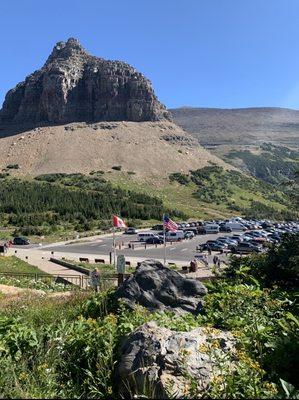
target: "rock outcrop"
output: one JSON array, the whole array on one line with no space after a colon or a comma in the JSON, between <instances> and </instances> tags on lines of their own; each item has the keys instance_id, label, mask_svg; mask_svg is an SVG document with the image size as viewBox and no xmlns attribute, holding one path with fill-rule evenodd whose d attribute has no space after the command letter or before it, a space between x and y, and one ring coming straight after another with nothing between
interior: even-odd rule
<instances>
[{"instance_id":1,"label":"rock outcrop","mask_svg":"<svg viewBox=\"0 0 299 400\"><path fill-rule=\"evenodd\" d=\"M0 121L1 125L14 124L63 124L78 121L94 122L103 121L156 121L164 119L171 119L167 110L158 100L154 93L150 81L128 64L118 61L109 61L89 55L76 39L71 38L66 42L58 42L43 67L33 73L7 93L0 115Z\"/></svg>"},{"instance_id":2,"label":"rock outcrop","mask_svg":"<svg viewBox=\"0 0 299 400\"><path fill-rule=\"evenodd\" d=\"M139 304L151 310L163 310L167 309L182 312L190 312L194 314L198 314L203 305L203 297L207 292L206 287L197 280L187 278L175 271L163 266L160 262L153 260L145 260L137 267L135 271L123 284L116 292L116 297L123 300L126 304L132 308L137 304Z\"/></svg>"},{"instance_id":3,"label":"rock outcrop","mask_svg":"<svg viewBox=\"0 0 299 400\"><path fill-rule=\"evenodd\" d=\"M155 322L150 322L141 326L126 339L120 349L121 357L116 369L116 381L121 383L119 389L121 398L131 397L132 392L136 397L145 396L149 398L188 398L191 378L196 385L196 395L202 394L212 380L224 373L234 368L236 350L234 337L229 333L211 328L200 327L189 332L177 332L164 328L158 327Z\"/></svg>"}]
</instances>

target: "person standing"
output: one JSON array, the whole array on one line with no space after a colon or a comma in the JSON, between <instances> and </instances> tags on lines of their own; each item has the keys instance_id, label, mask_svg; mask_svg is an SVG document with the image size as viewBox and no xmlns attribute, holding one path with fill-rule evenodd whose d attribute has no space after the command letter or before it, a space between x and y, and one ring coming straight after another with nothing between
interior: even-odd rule
<instances>
[{"instance_id":1,"label":"person standing","mask_svg":"<svg viewBox=\"0 0 299 400\"><path fill-rule=\"evenodd\" d=\"M190 263L189 272L195 272L195 265L194 260L191 260Z\"/></svg>"},{"instance_id":2,"label":"person standing","mask_svg":"<svg viewBox=\"0 0 299 400\"><path fill-rule=\"evenodd\" d=\"M94 268L91 272L90 277L91 275L91 284L95 292L98 292L99 290L99 278L100 280L99 272L97 268Z\"/></svg>"}]
</instances>

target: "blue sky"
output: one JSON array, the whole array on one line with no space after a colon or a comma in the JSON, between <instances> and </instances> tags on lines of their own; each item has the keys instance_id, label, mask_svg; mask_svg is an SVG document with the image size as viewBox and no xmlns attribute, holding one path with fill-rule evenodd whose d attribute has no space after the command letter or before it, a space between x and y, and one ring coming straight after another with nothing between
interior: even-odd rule
<instances>
[{"instance_id":1,"label":"blue sky","mask_svg":"<svg viewBox=\"0 0 299 400\"><path fill-rule=\"evenodd\" d=\"M112 0L108 1L96 0L0 0L0 38L1 52L0 75L0 104L2 104L6 92L29 74L42 66L56 42L75 36L91 54L106 58L126 61L142 72L152 81L157 95L167 107L190 106L230 108L256 106L276 106L299 108L299 0Z\"/></svg>"}]
</instances>

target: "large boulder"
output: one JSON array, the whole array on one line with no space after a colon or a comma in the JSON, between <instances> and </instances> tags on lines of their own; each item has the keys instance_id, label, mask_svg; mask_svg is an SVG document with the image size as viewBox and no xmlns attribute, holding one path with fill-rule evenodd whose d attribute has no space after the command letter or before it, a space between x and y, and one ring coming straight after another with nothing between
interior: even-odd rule
<instances>
[{"instance_id":1,"label":"large boulder","mask_svg":"<svg viewBox=\"0 0 299 400\"><path fill-rule=\"evenodd\" d=\"M132 394L138 397L144 394L148 398L187 398L190 391L190 381L196 382L196 394L203 394L212 380L220 379L221 371L228 371L234 367L235 351L235 340L230 333L210 328L201 327L188 332L177 332L164 328L158 327L155 322L150 322L143 325L134 332L125 340L120 349L120 360L116 368L116 374L115 378L118 383L120 397L132 397Z\"/></svg>"},{"instance_id":2,"label":"large boulder","mask_svg":"<svg viewBox=\"0 0 299 400\"><path fill-rule=\"evenodd\" d=\"M203 284L194 279L187 278L175 271L163 266L161 263L155 260L145 260L137 267L135 272L130 276L116 292L116 297L123 300L126 304L133 308L137 303L151 310L162 310L169 309L180 312L190 312L194 314L198 314L203 305L203 296L207 294L207 290Z\"/></svg>"}]
</instances>

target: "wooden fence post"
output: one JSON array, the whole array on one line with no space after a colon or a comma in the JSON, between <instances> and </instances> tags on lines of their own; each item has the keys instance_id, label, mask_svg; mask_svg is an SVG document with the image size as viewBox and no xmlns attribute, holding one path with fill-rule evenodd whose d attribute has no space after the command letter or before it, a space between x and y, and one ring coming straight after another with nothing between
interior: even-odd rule
<instances>
[{"instance_id":1,"label":"wooden fence post","mask_svg":"<svg viewBox=\"0 0 299 400\"><path fill-rule=\"evenodd\" d=\"M118 273L118 287L123 283L124 279L124 274Z\"/></svg>"}]
</instances>

